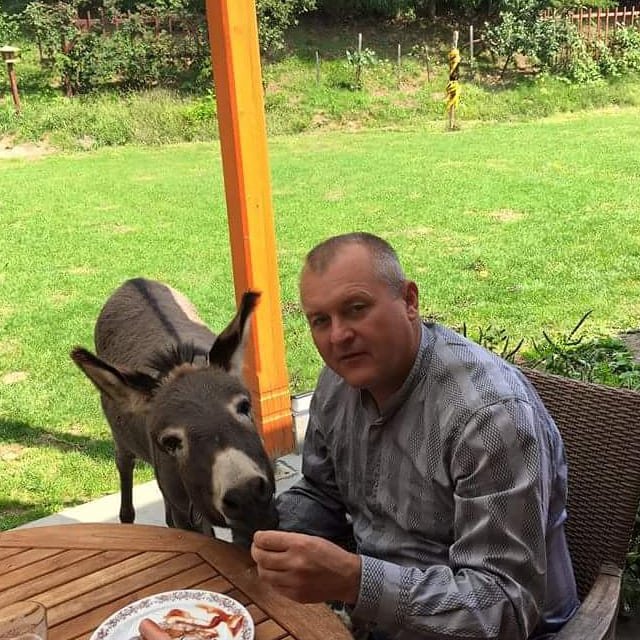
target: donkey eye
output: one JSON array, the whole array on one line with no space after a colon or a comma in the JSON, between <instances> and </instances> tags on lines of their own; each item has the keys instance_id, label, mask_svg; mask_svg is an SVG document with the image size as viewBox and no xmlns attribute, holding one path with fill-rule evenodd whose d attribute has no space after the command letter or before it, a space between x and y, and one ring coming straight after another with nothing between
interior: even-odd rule
<instances>
[{"instance_id":1,"label":"donkey eye","mask_svg":"<svg viewBox=\"0 0 640 640\"><path fill-rule=\"evenodd\" d=\"M239 414L247 416L249 415L251 410L251 405L248 399L243 399L236 405L236 410Z\"/></svg>"},{"instance_id":2,"label":"donkey eye","mask_svg":"<svg viewBox=\"0 0 640 640\"><path fill-rule=\"evenodd\" d=\"M180 438L172 435L171 436L167 436L161 439L160 442L161 447L170 454L174 454L182 448L182 442Z\"/></svg>"}]
</instances>

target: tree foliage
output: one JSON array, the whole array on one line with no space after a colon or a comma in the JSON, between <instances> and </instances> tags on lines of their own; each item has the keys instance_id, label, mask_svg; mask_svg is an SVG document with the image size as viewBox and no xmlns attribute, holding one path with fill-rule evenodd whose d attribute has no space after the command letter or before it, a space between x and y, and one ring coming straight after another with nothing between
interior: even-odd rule
<instances>
[{"instance_id":1,"label":"tree foliage","mask_svg":"<svg viewBox=\"0 0 640 640\"><path fill-rule=\"evenodd\" d=\"M16 15L0 13L0 46L12 44L17 42L20 32L18 17Z\"/></svg>"}]
</instances>

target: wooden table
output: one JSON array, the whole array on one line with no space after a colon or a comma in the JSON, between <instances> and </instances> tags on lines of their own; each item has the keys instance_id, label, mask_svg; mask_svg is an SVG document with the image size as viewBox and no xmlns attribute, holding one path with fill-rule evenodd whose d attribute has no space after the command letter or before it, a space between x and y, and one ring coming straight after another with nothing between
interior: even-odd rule
<instances>
[{"instance_id":1,"label":"wooden table","mask_svg":"<svg viewBox=\"0 0 640 640\"><path fill-rule=\"evenodd\" d=\"M6 604L23 599L35 599L47 607L50 640L86 639L111 614L137 599L168 590L194 588L226 593L245 605L255 621L256 640L348 640L352 637L338 618L325 605L301 605L284 598L260 581L249 554L236 546L195 533L155 526L123 524L70 524L12 530L0 533L0 603Z\"/></svg>"}]
</instances>

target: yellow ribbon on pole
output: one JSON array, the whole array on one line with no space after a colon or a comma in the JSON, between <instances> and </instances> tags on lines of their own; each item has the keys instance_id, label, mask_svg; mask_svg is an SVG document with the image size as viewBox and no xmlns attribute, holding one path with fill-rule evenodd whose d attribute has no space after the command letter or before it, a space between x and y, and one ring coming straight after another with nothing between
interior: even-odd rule
<instances>
[{"instance_id":1,"label":"yellow ribbon on pole","mask_svg":"<svg viewBox=\"0 0 640 640\"><path fill-rule=\"evenodd\" d=\"M449 73L449 81L446 87L447 105L447 110L451 110L452 107L456 107L459 103L460 96L459 67L461 61L461 57L458 49L452 49L448 55L450 72Z\"/></svg>"},{"instance_id":2,"label":"yellow ribbon on pole","mask_svg":"<svg viewBox=\"0 0 640 640\"><path fill-rule=\"evenodd\" d=\"M453 47L448 55L449 69L449 80L446 87L446 108L449 115L449 128L453 130L455 123L455 110L459 103L460 97L460 85L459 78L461 58L460 53L457 47L458 37L457 30L454 35Z\"/></svg>"}]
</instances>

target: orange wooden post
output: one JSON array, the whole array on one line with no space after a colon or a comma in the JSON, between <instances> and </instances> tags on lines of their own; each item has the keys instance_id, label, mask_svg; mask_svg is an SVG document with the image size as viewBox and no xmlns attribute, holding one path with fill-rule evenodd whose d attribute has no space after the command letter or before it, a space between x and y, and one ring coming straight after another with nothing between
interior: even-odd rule
<instances>
[{"instance_id":1,"label":"orange wooden post","mask_svg":"<svg viewBox=\"0 0 640 640\"><path fill-rule=\"evenodd\" d=\"M216 95L236 298L249 288L263 292L257 309L247 353L246 381L253 395L255 415L268 451L274 456L294 450L293 423L286 365L271 191L255 0L205 0Z\"/></svg>"}]
</instances>

